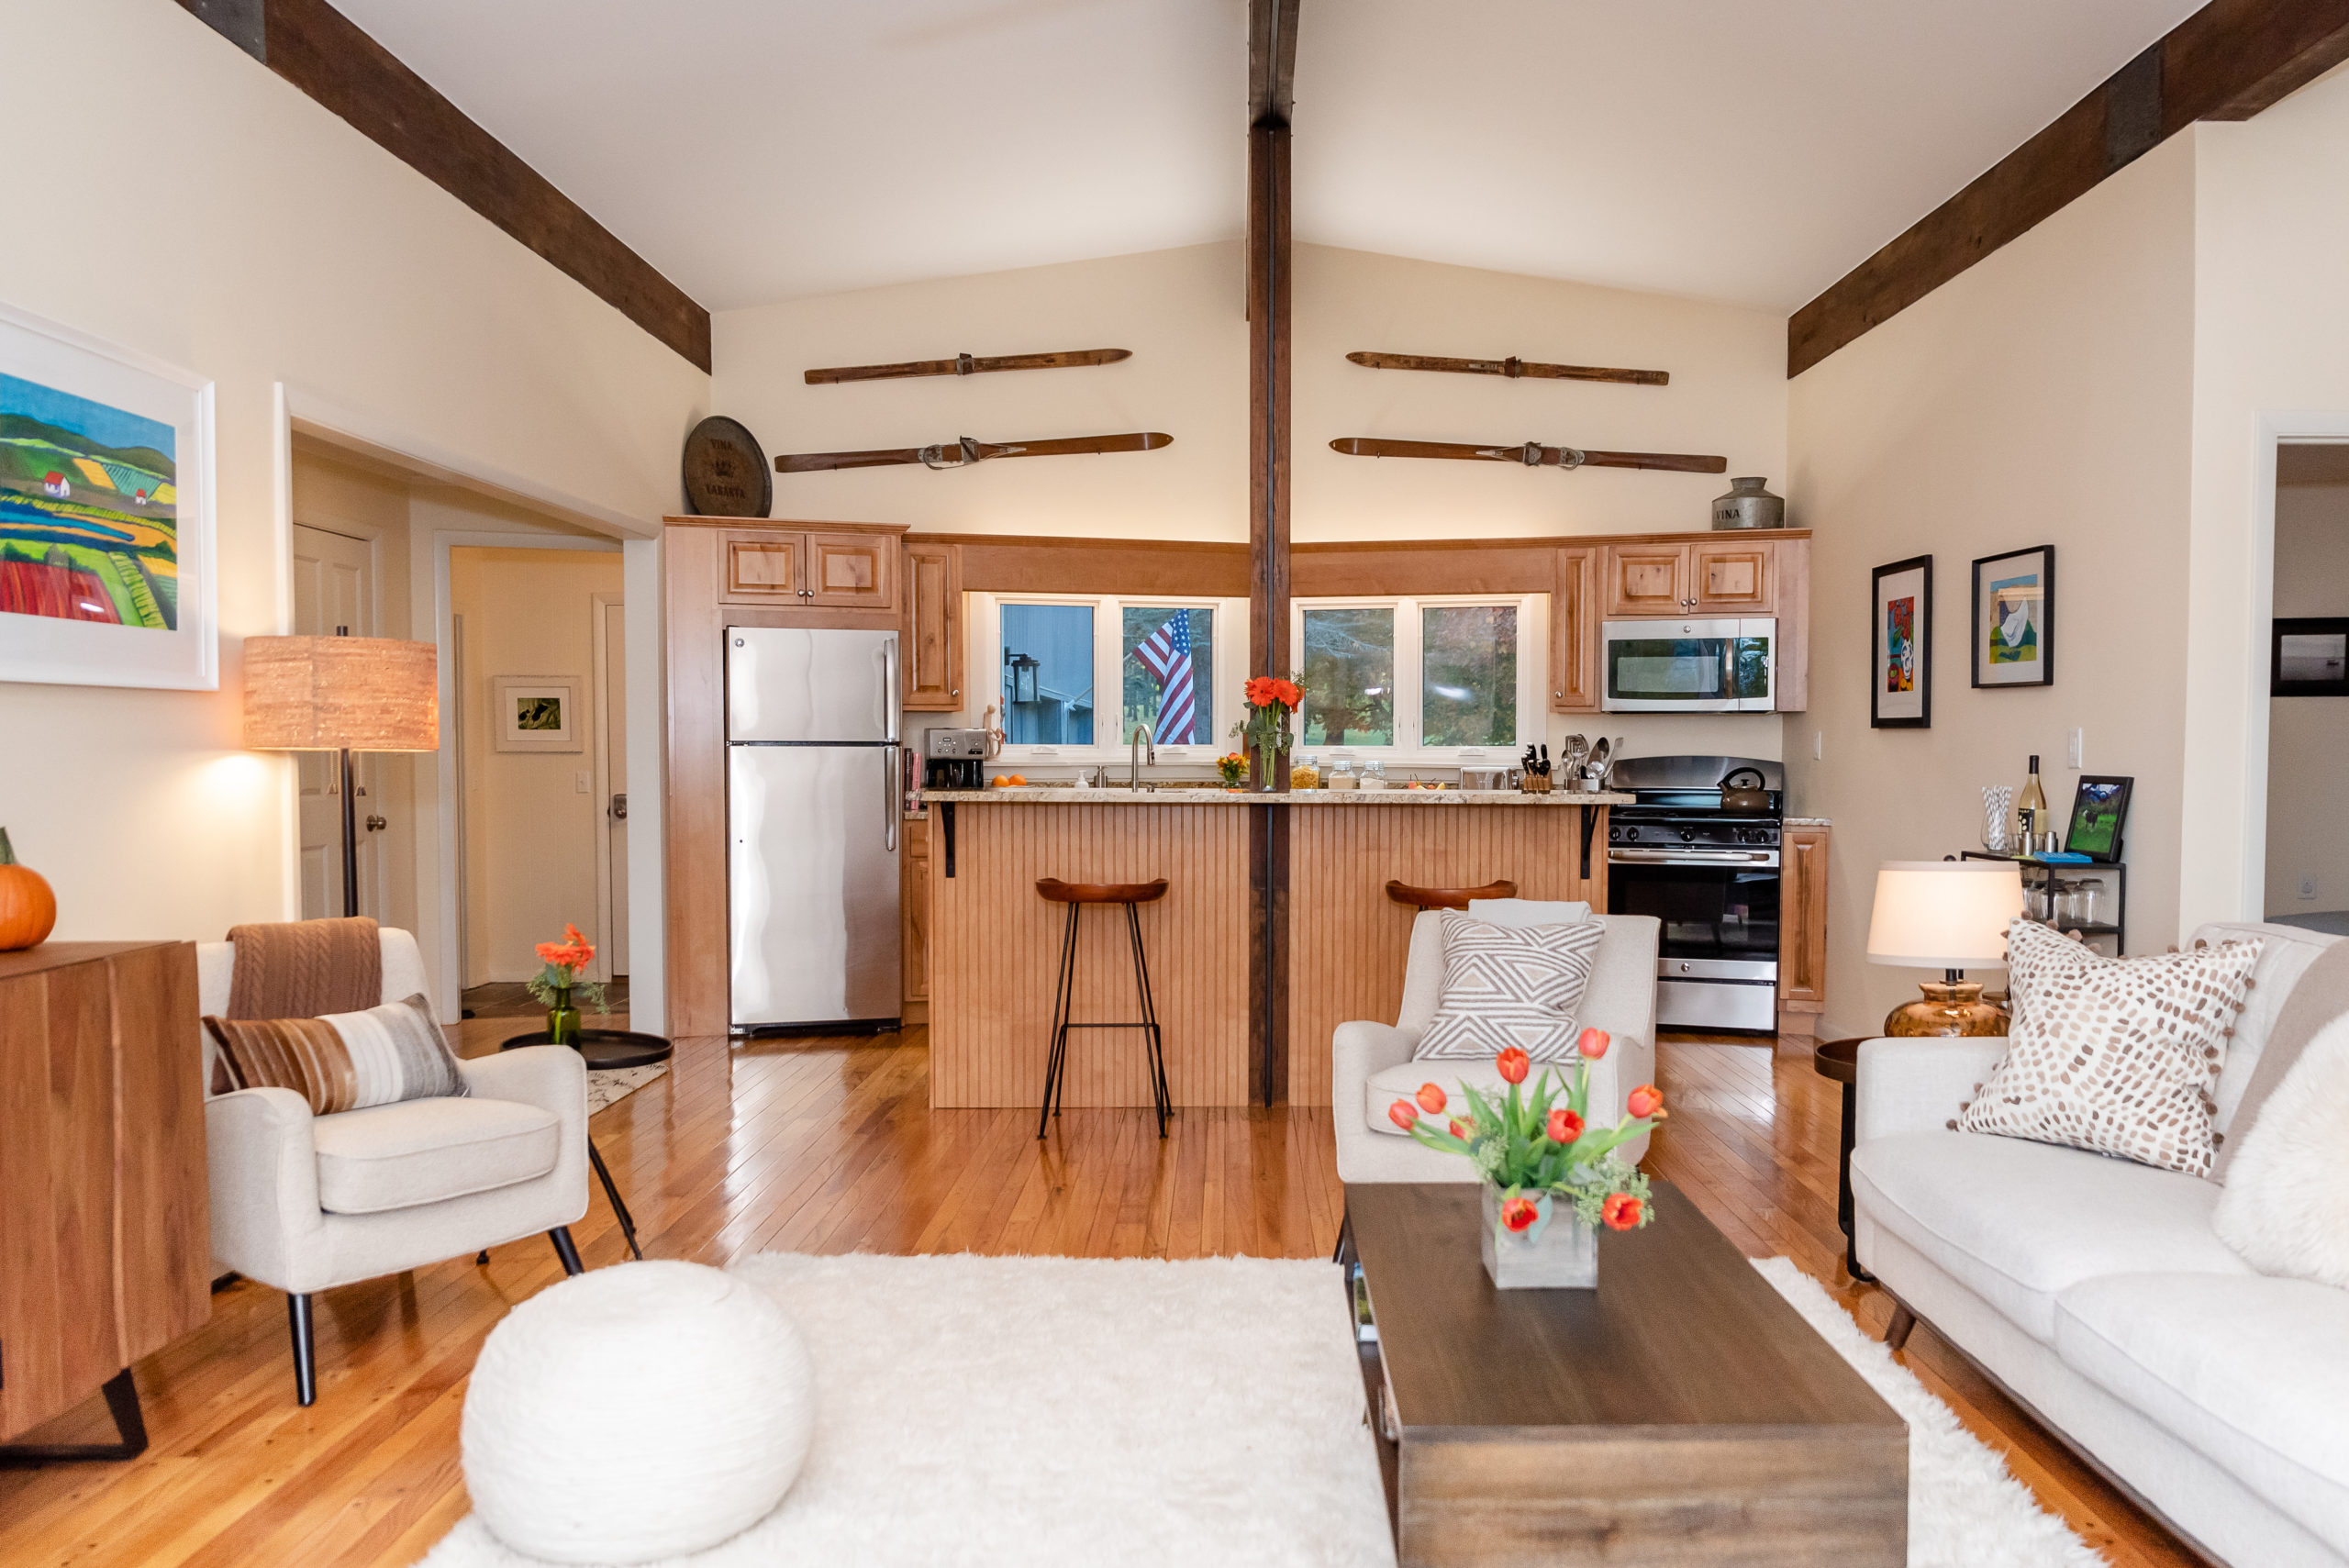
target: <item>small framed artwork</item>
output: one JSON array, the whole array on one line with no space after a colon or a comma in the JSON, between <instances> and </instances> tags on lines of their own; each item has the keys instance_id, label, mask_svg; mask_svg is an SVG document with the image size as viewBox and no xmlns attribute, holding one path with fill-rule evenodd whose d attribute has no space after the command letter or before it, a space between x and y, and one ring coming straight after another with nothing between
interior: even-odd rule
<instances>
[{"instance_id":1,"label":"small framed artwork","mask_svg":"<svg viewBox=\"0 0 2349 1568\"><path fill-rule=\"evenodd\" d=\"M580 680L571 676L496 676L494 681L495 750L508 752L574 752L584 751L584 741L578 717Z\"/></svg>"},{"instance_id":2,"label":"small framed artwork","mask_svg":"<svg viewBox=\"0 0 2349 1568\"><path fill-rule=\"evenodd\" d=\"M207 690L218 688L212 466L214 392L208 381L29 316L0 306L0 681Z\"/></svg>"},{"instance_id":3,"label":"small framed artwork","mask_svg":"<svg viewBox=\"0 0 2349 1568\"><path fill-rule=\"evenodd\" d=\"M2273 624L2271 688L2272 696L2349 696L2349 617L2277 618Z\"/></svg>"},{"instance_id":4,"label":"small framed artwork","mask_svg":"<svg viewBox=\"0 0 2349 1568\"><path fill-rule=\"evenodd\" d=\"M1972 684L1976 687L2052 685L2053 674L2055 549L2043 546L1973 561L1971 645Z\"/></svg>"},{"instance_id":5,"label":"small framed artwork","mask_svg":"<svg viewBox=\"0 0 2349 1568\"><path fill-rule=\"evenodd\" d=\"M1872 686L1871 722L1875 728L1929 728L1931 724L1931 658L1932 626L1932 558L1922 556L1875 568L1873 574Z\"/></svg>"},{"instance_id":6,"label":"small framed artwork","mask_svg":"<svg viewBox=\"0 0 2349 1568\"><path fill-rule=\"evenodd\" d=\"M2110 863L2121 859L2123 833L2133 782L2132 778L2083 775L2078 781L2065 844L2067 852L2085 854L2095 862Z\"/></svg>"}]
</instances>

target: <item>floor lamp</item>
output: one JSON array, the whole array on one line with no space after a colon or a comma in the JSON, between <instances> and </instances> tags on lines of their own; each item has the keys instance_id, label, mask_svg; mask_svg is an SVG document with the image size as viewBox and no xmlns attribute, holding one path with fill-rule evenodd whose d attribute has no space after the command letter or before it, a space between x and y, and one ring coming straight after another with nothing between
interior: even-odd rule
<instances>
[{"instance_id":1,"label":"floor lamp","mask_svg":"<svg viewBox=\"0 0 2349 1568\"><path fill-rule=\"evenodd\" d=\"M339 752L344 916L358 915L357 828L351 756L354 751L428 752L439 750L437 649L431 643L351 636L340 628L336 636L256 636L244 640L244 743L250 750L329 751Z\"/></svg>"}]
</instances>

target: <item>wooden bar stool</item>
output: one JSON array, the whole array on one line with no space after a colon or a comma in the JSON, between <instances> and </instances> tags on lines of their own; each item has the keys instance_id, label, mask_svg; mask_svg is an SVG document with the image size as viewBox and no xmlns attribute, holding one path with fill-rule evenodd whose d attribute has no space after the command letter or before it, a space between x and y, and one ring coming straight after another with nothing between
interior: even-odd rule
<instances>
[{"instance_id":1,"label":"wooden bar stool","mask_svg":"<svg viewBox=\"0 0 2349 1568\"><path fill-rule=\"evenodd\" d=\"M1141 884L1072 884L1048 878L1038 880L1037 888L1043 899L1069 905L1058 983L1052 1040L1039 1125L1038 1140L1044 1138L1051 1118L1060 1113L1059 1100L1065 1085L1065 1050L1068 1032L1074 1029L1141 1029L1144 1032L1159 1136L1164 1139L1171 1101L1163 1063L1163 1043L1152 994L1136 906L1163 898L1170 884L1163 878ZM1085 905L1120 905L1124 906L1142 1017L1131 1021L1075 1023L1071 1018L1079 916Z\"/></svg>"},{"instance_id":2,"label":"wooden bar stool","mask_svg":"<svg viewBox=\"0 0 2349 1568\"><path fill-rule=\"evenodd\" d=\"M1391 879L1385 886L1390 900L1423 910L1433 909L1466 910L1470 900L1513 898L1518 888L1512 881L1501 880L1478 887L1437 887L1417 886Z\"/></svg>"}]
</instances>

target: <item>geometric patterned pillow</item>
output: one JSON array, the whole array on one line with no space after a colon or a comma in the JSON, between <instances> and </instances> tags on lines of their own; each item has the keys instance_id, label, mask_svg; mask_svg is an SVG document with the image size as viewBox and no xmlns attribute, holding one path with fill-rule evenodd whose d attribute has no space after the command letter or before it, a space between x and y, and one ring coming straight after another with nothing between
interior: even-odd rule
<instances>
[{"instance_id":1,"label":"geometric patterned pillow","mask_svg":"<svg viewBox=\"0 0 2349 1568\"><path fill-rule=\"evenodd\" d=\"M424 995L419 995L360 1012L306 1019L231 1020L207 1016L202 1020L220 1048L219 1055L236 1088L282 1087L302 1094L317 1116L419 1098L464 1096L469 1090Z\"/></svg>"},{"instance_id":2,"label":"geometric patterned pillow","mask_svg":"<svg viewBox=\"0 0 2349 1568\"><path fill-rule=\"evenodd\" d=\"M2214 1155L2211 1121L2214 1087L2263 943L2255 939L2183 952L2121 960L2108 959L2045 927L2018 919L2009 932L2009 1048L1952 1125L1959 1130L1999 1135L2093 1151L2173 1171L2207 1176Z\"/></svg>"},{"instance_id":3,"label":"geometric patterned pillow","mask_svg":"<svg viewBox=\"0 0 2349 1568\"><path fill-rule=\"evenodd\" d=\"M1414 1050L1415 1059L1489 1059L1509 1045L1523 1049L1534 1062L1564 1062L1573 1059L1578 1030L1573 1014L1581 1003L1606 927L1597 920L1512 929L1485 923L1455 911L1442 913L1442 979L1438 1010Z\"/></svg>"}]
</instances>

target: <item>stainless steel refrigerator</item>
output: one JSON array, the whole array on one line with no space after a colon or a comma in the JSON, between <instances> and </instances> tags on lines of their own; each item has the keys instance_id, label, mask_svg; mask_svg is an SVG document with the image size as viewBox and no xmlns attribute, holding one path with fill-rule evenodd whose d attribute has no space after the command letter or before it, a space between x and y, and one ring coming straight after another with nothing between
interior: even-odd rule
<instances>
[{"instance_id":1,"label":"stainless steel refrigerator","mask_svg":"<svg viewBox=\"0 0 2349 1568\"><path fill-rule=\"evenodd\" d=\"M731 1021L739 1029L789 1025L880 1023L901 1016L897 636L894 632L729 628L727 648Z\"/></svg>"}]
</instances>

